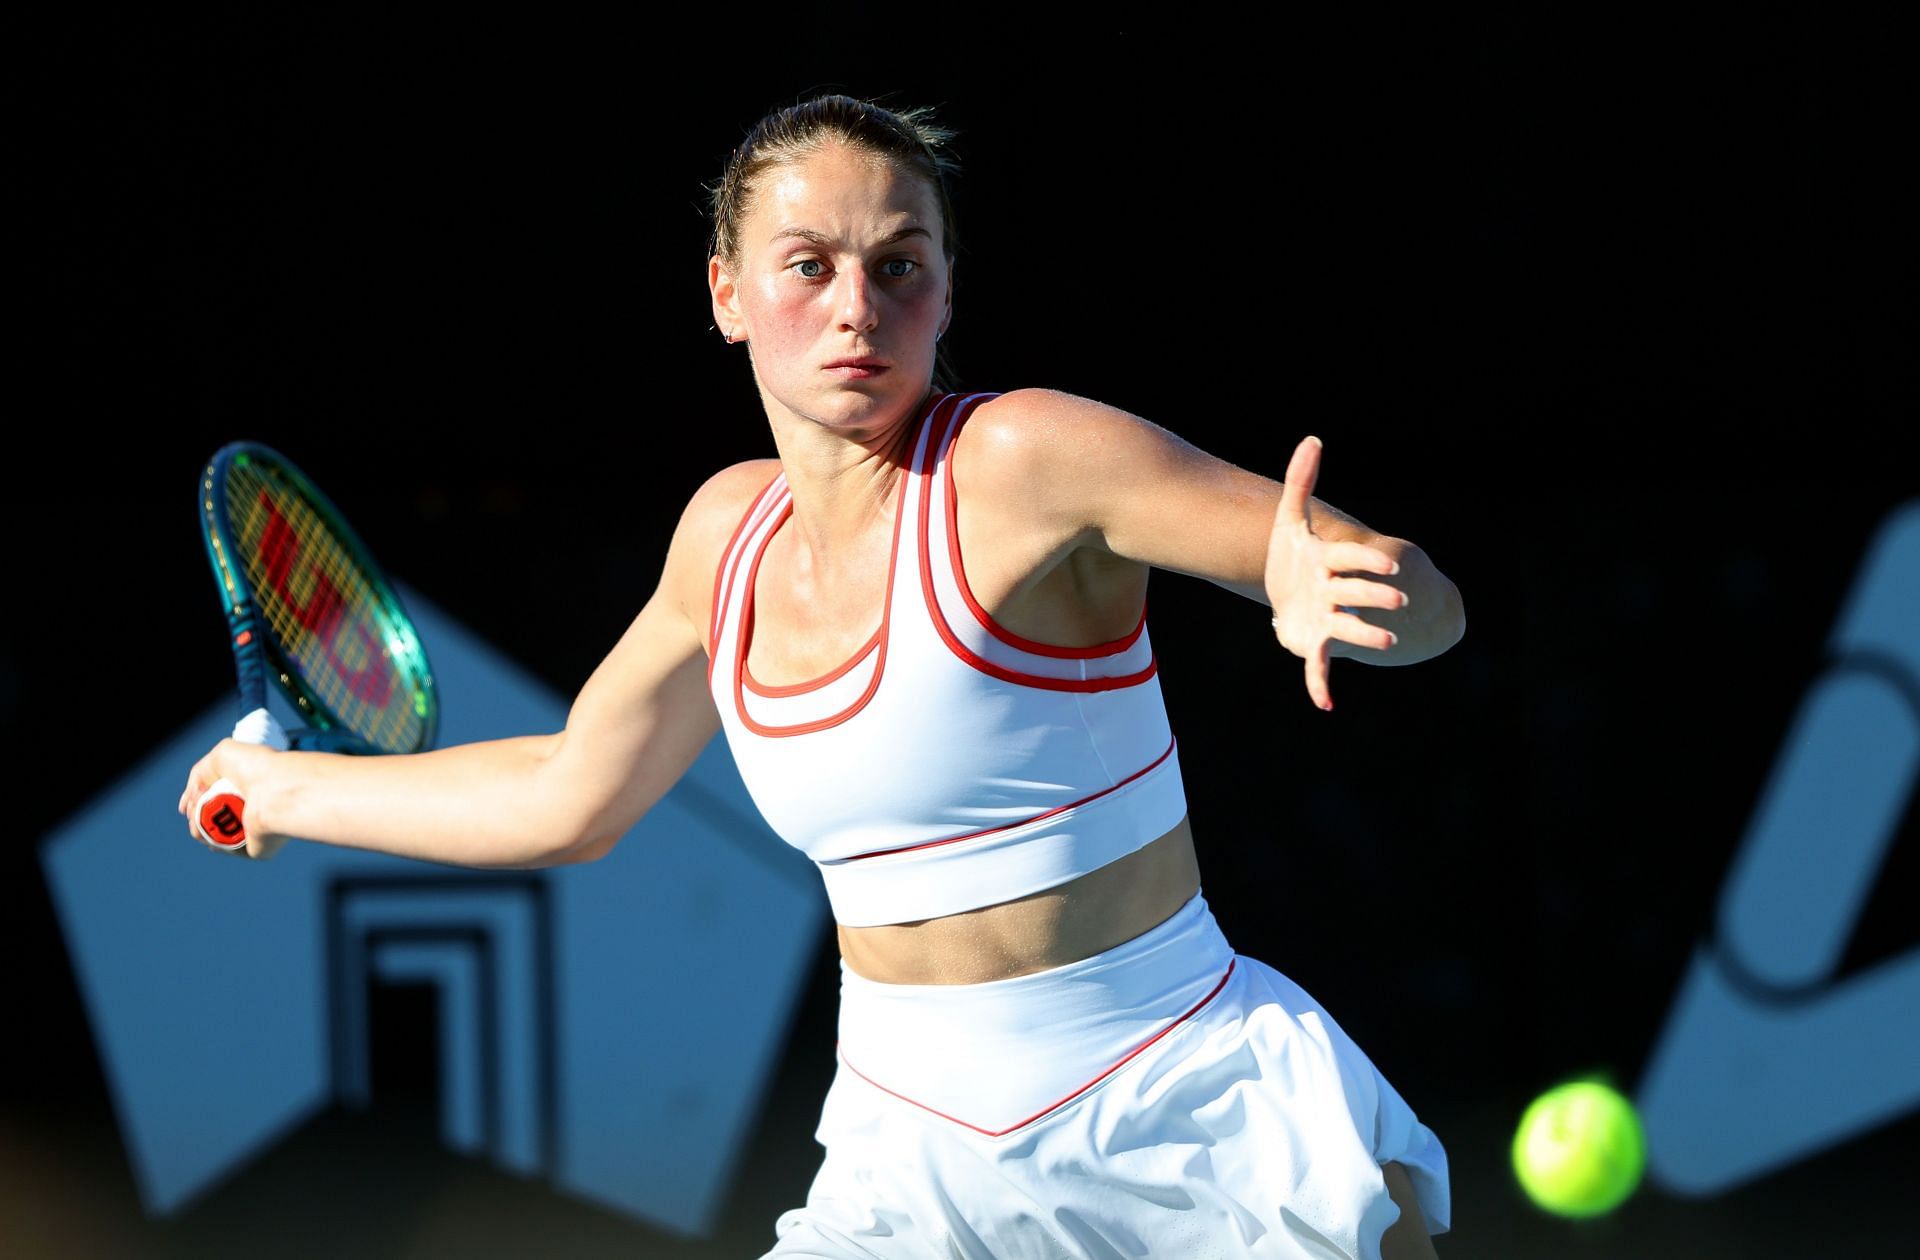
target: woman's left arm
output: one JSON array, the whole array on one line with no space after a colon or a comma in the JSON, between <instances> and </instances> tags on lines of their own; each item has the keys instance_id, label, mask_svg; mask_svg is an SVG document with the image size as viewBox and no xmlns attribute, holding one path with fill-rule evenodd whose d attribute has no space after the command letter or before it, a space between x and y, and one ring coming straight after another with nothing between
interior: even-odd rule
<instances>
[{"instance_id":1,"label":"woman's left arm","mask_svg":"<svg viewBox=\"0 0 1920 1260\"><path fill-rule=\"evenodd\" d=\"M992 441L1012 456L999 467L1020 470L1022 501L1087 546L1148 565L1198 576L1272 607L1277 639L1305 661L1308 691L1319 708L1331 709L1327 667L1336 655L1379 664L1407 664L1437 656L1459 641L1465 629L1460 592L1413 542L1377 532L1312 496L1322 453L1318 438L1306 438L1296 447L1283 483L1246 471L1208 454L1155 424L1103 404L1050 390L1019 390L983 406L975 423L998 411Z\"/></svg>"}]
</instances>

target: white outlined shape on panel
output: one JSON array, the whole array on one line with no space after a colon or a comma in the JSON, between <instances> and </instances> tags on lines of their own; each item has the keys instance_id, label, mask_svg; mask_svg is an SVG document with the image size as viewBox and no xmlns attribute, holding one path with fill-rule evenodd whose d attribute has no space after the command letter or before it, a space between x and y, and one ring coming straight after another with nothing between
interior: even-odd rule
<instances>
[{"instance_id":1,"label":"white outlined shape on panel","mask_svg":"<svg viewBox=\"0 0 1920 1260\"><path fill-rule=\"evenodd\" d=\"M1810 687L1783 743L1720 895L1715 942L1697 950L1644 1073L1636 1099L1647 1133L1650 1172L1667 1190L1700 1196L1724 1191L1920 1108L1920 947L1835 982L1833 975L1897 832L1920 771L1920 499L1899 506L1876 532L1829 642L1829 667Z\"/></svg>"}]
</instances>

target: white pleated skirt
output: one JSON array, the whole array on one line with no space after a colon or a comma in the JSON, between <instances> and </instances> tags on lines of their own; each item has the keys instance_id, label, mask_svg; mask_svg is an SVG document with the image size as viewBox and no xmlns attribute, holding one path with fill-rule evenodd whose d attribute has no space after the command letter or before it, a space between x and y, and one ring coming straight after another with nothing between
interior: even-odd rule
<instances>
[{"instance_id":1,"label":"white pleated skirt","mask_svg":"<svg viewBox=\"0 0 1920 1260\"><path fill-rule=\"evenodd\" d=\"M1393 1160L1406 1167L1431 1233L1448 1228L1447 1156L1438 1140L1319 1004L1270 966L1233 953L1198 894L1164 924L1101 955L1047 971L977 985L889 985L864 979L842 965L839 1064L815 1135L827 1151L804 1206L781 1215L770 1256L937 1260L1117 1260L1138 1257L1377 1257L1382 1233L1398 1219L1380 1168Z\"/></svg>"}]
</instances>

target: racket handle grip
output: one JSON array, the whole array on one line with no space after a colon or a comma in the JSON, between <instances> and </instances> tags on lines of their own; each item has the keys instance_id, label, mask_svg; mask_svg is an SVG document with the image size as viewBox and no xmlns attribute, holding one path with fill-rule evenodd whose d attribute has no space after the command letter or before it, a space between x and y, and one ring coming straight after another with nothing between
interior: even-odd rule
<instances>
[{"instance_id":1,"label":"racket handle grip","mask_svg":"<svg viewBox=\"0 0 1920 1260\"><path fill-rule=\"evenodd\" d=\"M208 844L216 849L231 850L244 848L247 838L245 827L245 801L232 781L223 777L214 782L200 797L195 806L195 818L200 832Z\"/></svg>"},{"instance_id":2,"label":"racket handle grip","mask_svg":"<svg viewBox=\"0 0 1920 1260\"><path fill-rule=\"evenodd\" d=\"M232 780L222 777L209 786L194 805L194 817L203 841L216 850L231 852L246 850L248 836L245 823L245 800ZM245 714L236 725L232 737L242 742L265 745L282 752L289 748L290 740L276 719L263 705ZM257 856L268 857L280 846L275 844L258 852Z\"/></svg>"}]
</instances>

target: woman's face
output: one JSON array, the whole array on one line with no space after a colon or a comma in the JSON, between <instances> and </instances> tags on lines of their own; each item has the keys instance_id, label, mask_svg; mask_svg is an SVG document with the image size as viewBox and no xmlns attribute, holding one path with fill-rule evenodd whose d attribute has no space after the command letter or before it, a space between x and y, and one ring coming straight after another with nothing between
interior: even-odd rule
<instances>
[{"instance_id":1,"label":"woman's face","mask_svg":"<svg viewBox=\"0 0 1920 1260\"><path fill-rule=\"evenodd\" d=\"M950 318L950 272L944 254L937 195L925 179L863 150L832 144L762 175L741 228L737 272L716 256L709 267L715 317L722 332L747 339L757 380L768 407L858 436L899 420L920 402L928 388L934 365L934 342Z\"/></svg>"}]
</instances>

